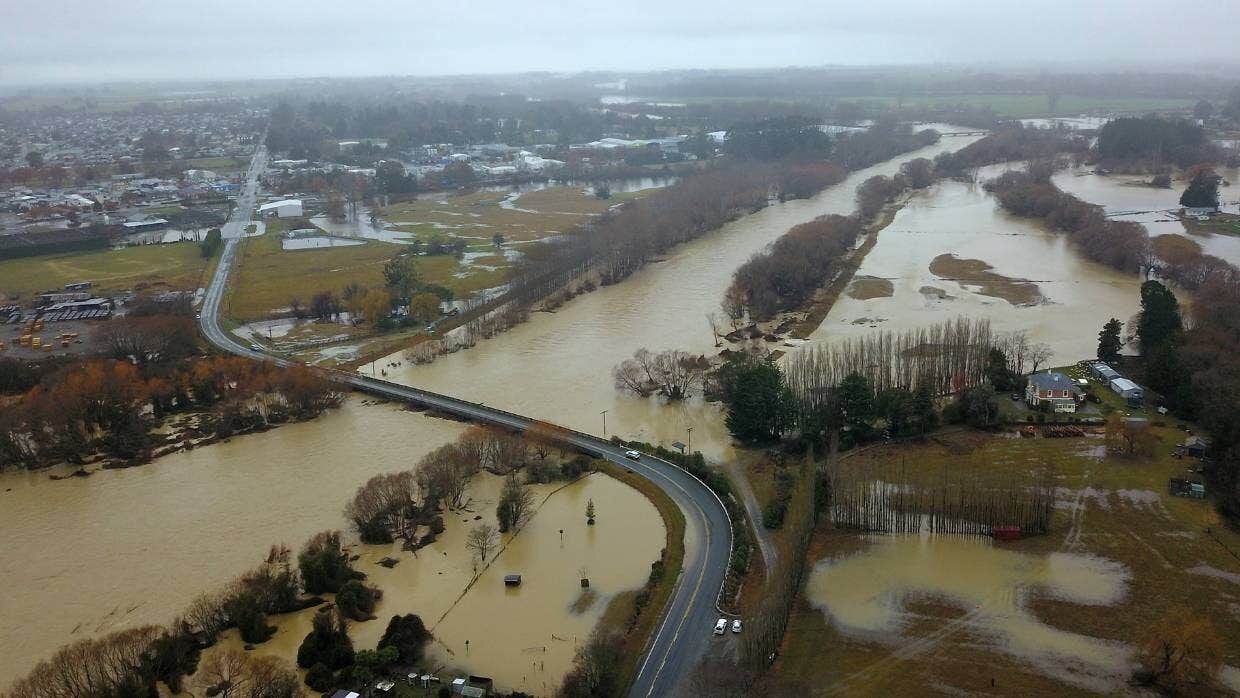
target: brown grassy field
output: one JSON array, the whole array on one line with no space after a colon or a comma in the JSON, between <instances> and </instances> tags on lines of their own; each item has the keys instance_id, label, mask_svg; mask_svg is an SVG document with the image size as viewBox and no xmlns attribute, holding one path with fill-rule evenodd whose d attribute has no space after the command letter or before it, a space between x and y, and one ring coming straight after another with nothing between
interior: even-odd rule
<instances>
[{"instance_id":1,"label":"brown grassy field","mask_svg":"<svg viewBox=\"0 0 1240 698\"><path fill-rule=\"evenodd\" d=\"M1170 426L1153 428L1159 440L1155 456L1143 460L1102 456L1101 436L1063 439L1028 439L964 432L922 444L882 446L856 455L854 463L903 463L932 472L945 468L983 473L1028 472L1053 463L1060 489L1051 534L1019 541L992 544L1035 566L1053 554L1070 553L1121 565L1127 576L1122 598L1111 603L1075 603L1031 587L1027 589L991 589L992 594L1029 594L1024 607L1051 634L1061 631L1111 641L1123 649L1143 641L1148 629L1174 605L1185 605L1201 617L1211 619L1222 640L1226 664L1240 664L1240 536L1221 522L1210 502L1168 496L1167 478L1182 476L1194 460L1172 458L1172 449L1184 439L1184 432ZM866 695L908 695L975 693L1037 695L1081 694L1089 692L1052 668L1036 666L1003 646L956 598L910 588L903 610L906 625L894 633L871 635L846 632L804 594L797 601L780 656L765 680L770 691L841 692ZM822 523L812 545L810 560L845 559L873 550L895 536L868 537L830 529ZM956 567L935 572L948 577L968 577L969 571ZM1120 663L1118 691L1134 665Z\"/></svg>"}]
</instances>

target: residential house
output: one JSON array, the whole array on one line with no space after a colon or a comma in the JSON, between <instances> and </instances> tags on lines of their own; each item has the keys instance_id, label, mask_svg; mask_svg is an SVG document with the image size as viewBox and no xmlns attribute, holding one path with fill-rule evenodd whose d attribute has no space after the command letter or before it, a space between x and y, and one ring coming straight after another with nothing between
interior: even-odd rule
<instances>
[{"instance_id":1,"label":"residential house","mask_svg":"<svg viewBox=\"0 0 1240 698\"><path fill-rule=\"evenodd\" d=\"M1038 407L1044 403L1048 404L1051 410L1056 412L1075 413L1081 394L1075 382L1062 373L1047 371L1031 375L1027 381L1025 400L1030 407Z\"/></svg>"}]
</instances>

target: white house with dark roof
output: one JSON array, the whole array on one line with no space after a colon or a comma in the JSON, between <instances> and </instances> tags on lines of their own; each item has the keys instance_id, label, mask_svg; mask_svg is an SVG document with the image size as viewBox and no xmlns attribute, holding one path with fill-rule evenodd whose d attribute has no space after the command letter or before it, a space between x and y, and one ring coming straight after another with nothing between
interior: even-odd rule
<instances>
[{"instance_id":1,"label":"white house with dark roof","mask_svg":"<svg viewBox=\"0 0 1240 698\"><path fill-rule=\"evenodd\" d=\"M1031 407L1037 407L1044 403L1049 404L1051 410L1056 412L1075 413L1080 391L1074 381L1062 373L1047 371L1040 373L1035 373L1029 377L1026 388L1025 401Z\"/></svg>"}]
</instances>

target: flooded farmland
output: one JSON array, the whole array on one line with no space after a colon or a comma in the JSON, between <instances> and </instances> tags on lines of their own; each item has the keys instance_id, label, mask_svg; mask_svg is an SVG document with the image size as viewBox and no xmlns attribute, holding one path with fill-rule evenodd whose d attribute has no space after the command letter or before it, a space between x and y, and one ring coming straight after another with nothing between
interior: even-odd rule
<instances>
[{"instance_id":1,"label":"flooded farmland","mask_svg":"<svg viewBox=\"0 0 1240 698\"><path fill-rule=\"evenodd\" d=\"M1132 221L1143 224L1152 236L1171 234L1186 236L1200 244L1204 252L1224 259L1233 264L1240 264L1240 237L1224 234L1188 233L1183 224L1170 213L1180 208L1179 199L1186 183L1179 179L1173 180L1171 188L1157 188L1144 185L1150 176L1099 175L1086 167L1064 169L1054 175L1053 182L1062 190L1090 203L1101 205L1116 220ZM1216 171L1230 184L1220 188L1221 211L1240 214L1240 170L1224 168Z\"/></svg>"},{"instance_id":2,"label":"flooded farmland","mask_svg":"<svg viewBox=\"0 0 1240 698\"><path fill-rule=\"evenodd\" d=\"M689 442L709 458L719 459L731 452L730 441L717 406L691 400L668 407L654 400L633 397L616 391L610 370L640 347L656 350L675 348L697 353L717 352L706 315L719 312L720 301L736 267L794 225L824 214L853 212L856 186L870 176L895 174L901 162L963 147L977 137L948 137L934 145L852 174L843 182L811 198L775 204L674 249L664 261L653 262L623 282L579 297L552 314L535 313L529 321L473 348L437 359L434 363L388 371L392 380L529 415L595 434L614 434L669 446L673 441ZM399 354L377 363L401 359Z\"/></svg>"},{"instance_id":3,"label":"flooded farmland","mask_svg":"<svg viewBox=\"0 0 1240 698\"><path fill-rule=\"evenodd\" d=\"M367 573L369 581L385 592L375 611L376 620L350 624L350 634L357 649L376 647L392 614L418 613L435 637L427 649L427 669L438 672L459 667L490 676L503 688L541 695L552 695L569 669L578 645L586 640L614 594L642 586L665 541L664 525L653 505L634 489L598 473L565 486L561 484L531 486L540 508L517 536L503 536L502 549L475 582L473 562L464 542L477 514L491 522L503 478L483 474L470 485L468 510L445 515L445 531L436 542L411 555L400 551L400 544L362 546L356 568ZM277 618L278 633L254 651L294 662L299 644L310 629L315 609ZM589 500L595 501L598 517L596 526L585 525L584 510ZM236 631L229 631L220 646L242 646ZM520 587L505 587L503 577L508 574L522 574ZM402 560L389 570L377 563L386 556ZM579 580L583 575L590 580L589 592L582 589Z\"/></svg>"},{"instance_id":4,"label":"flooded farmland","mask_svg":"<svg viewBox=\"0 0 1240 698\"><path fill-rule=\"evenodd\" d=\"M916 643L928 650L942 633L933 632L924 637L907 636L906 631L918 617L908 605L924 601L944 603L964 613L945 623L996 650L1017 657L1041 672L1084 690L1106 692L1123 686L1131 672L1131 648L1126 645L1061 630L1038 619L1029 608L1037 596L1082 605L1111 605L1120 601L1126 593L1128 574L1122 565L1091 555L1060 553L1030 555L994 546L988 538L929 536L872 536L868 550L850 555L823 559L814 566L806 584L805 597L845 634L871 641L897 645L907 654Z\"/></svg>"},{"instance_id":5,"label":"flooded farmland","mask_svg":"<svg viewBox=\"0 0 1240 698\"><path fill-rule=\"evenodd\" d=\"M1095 356L1098 330L1111 316L1126 321L1138 310L1140 277L1121 273L1083 259L1069 244L1068 236L1043 229L1036 221L1010 216L980 186L945 180L914 196L883 231L856 274L890 281L892 291L886 295L852 294L840 298L809 341L820 342L874 332L925 326L962 315L989 319L995 331L1028 330L1031 341L1048 343L1054 352L1051 364L1062 364ZM992 177L1002 170L990 167L984 174Z\"/></svg>"}]
</instances>

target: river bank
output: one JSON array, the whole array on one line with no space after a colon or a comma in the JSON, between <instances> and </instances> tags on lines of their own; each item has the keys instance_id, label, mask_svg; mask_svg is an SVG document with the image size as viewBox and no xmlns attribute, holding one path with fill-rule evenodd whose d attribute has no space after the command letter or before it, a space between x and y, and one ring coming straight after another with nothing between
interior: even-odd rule
<instances>
[{"instance_id":1,"label":"river bank","mask_svg":"<svg viewBox=\"0 0 1240 698\"><path fill-rule=\"evenodd\" d=\"M443 356L427 366L404 365L388 371L390 380L493 405L596 435L614 435L669 447L674 440L686 441L688 428L693 427L692 445L710 460L724 460L732 453L731 438L724 427L720 406L703 402L699 396L673 404L630 396L615 389L610 369L643 347L656 351L675 347L695 355L715 353L715 339L706 315L721 314L719 303L736 267L795 225L830 213L849 214L854 210L856 186L873 175L894 175L902 162L962 147L973 141L972 137L950 138L887 162L851 173L844 181L812 197L773 204L675 248L660 261L646 265L624 281L581 296L552 313L534 313L530 320L467 351ZM380 366L404 360L399 353L378 361Z\"/></svg>"}]
</instances>

